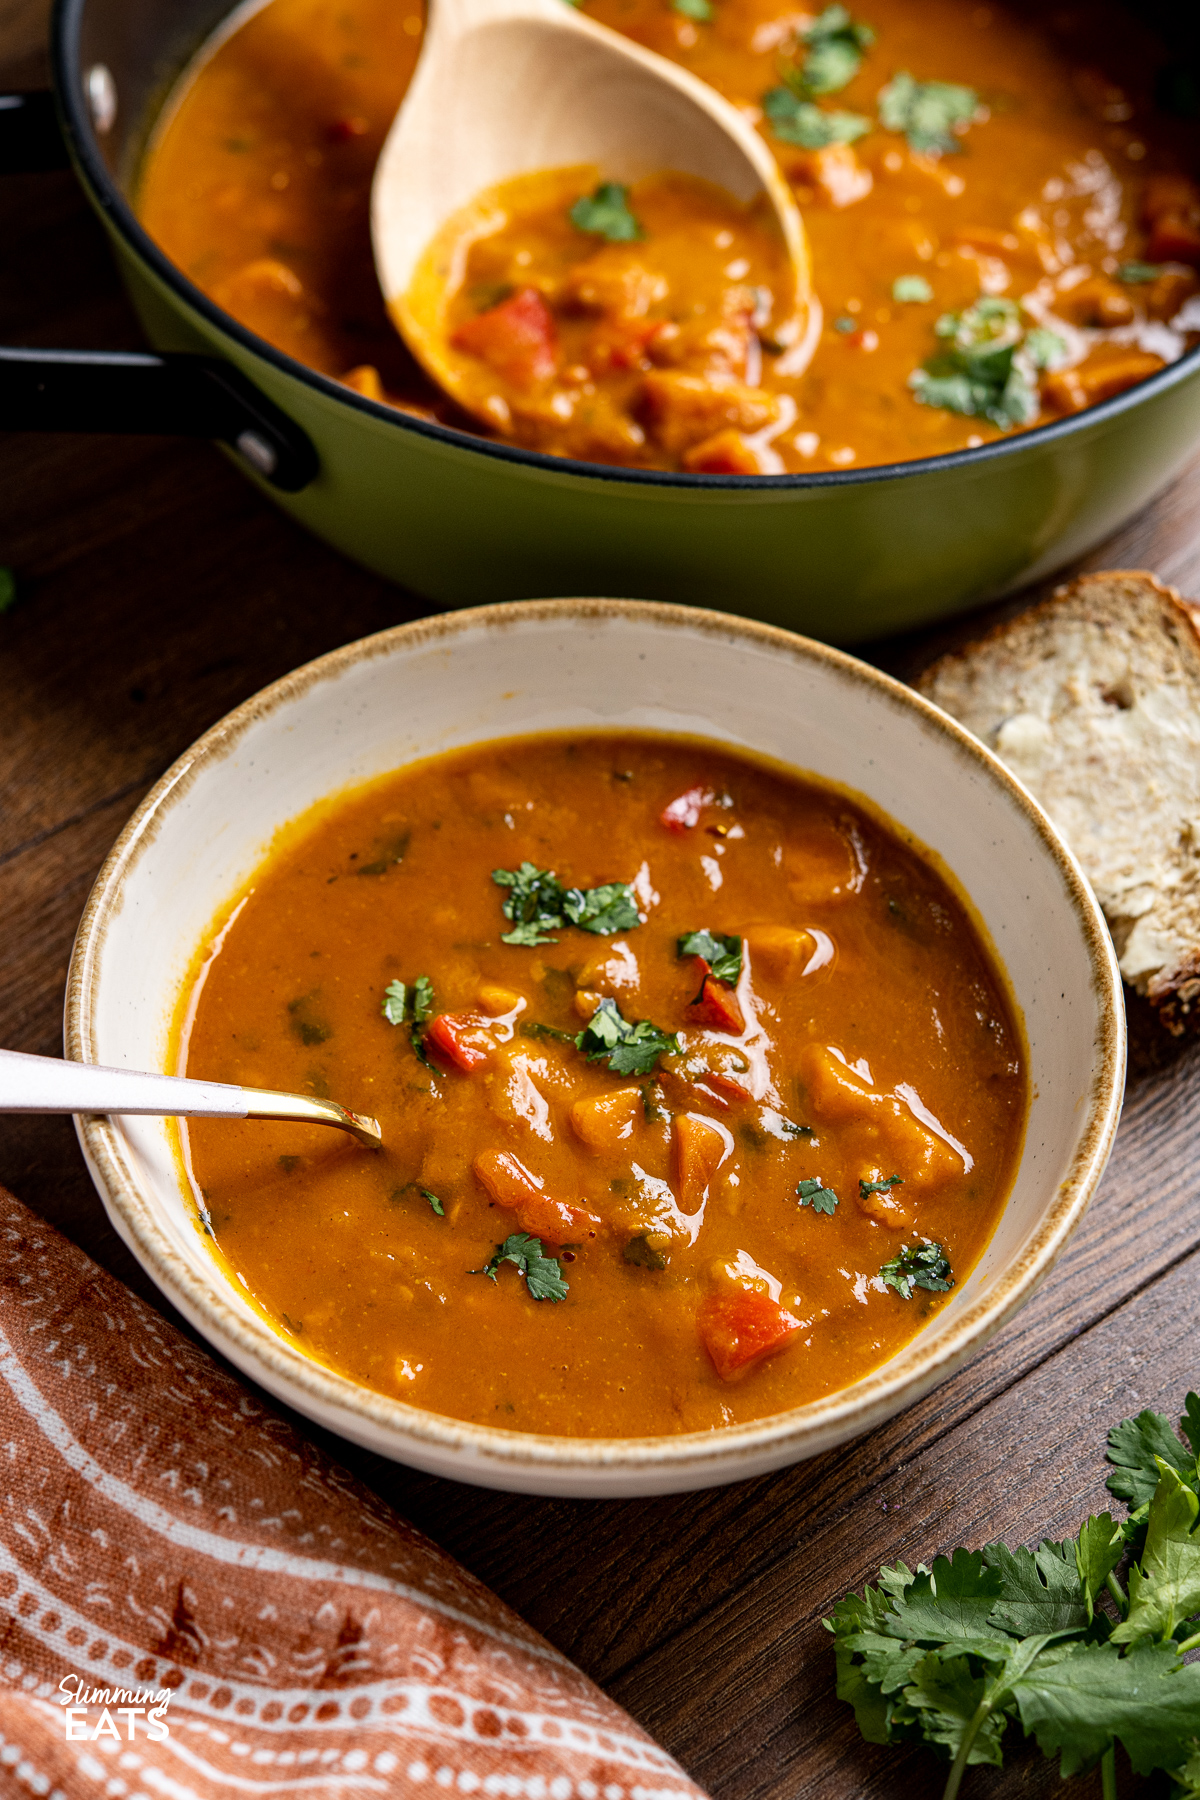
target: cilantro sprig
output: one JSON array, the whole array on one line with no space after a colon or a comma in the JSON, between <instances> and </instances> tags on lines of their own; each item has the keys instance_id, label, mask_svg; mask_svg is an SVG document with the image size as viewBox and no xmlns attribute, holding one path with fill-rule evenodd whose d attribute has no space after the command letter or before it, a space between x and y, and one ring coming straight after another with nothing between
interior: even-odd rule
<instances>
[{"instance_id":1,"label":"cilantro sprig","mask_svg":"<svg viewBox=\"0 0 1200 1800\"><path fill-rule=\"evenodd\" d=\"M1067 346L1057 334L1040 327L1027 328L1018 303L1001 297L983 296L966 310L942 315L933 329L944 347L910 375L908 384L918 402L965 415L983 417L1006 430L1035 420L1040 404L1037 381L1038 370L1051 366L1066 353Z\"/></svg>"},{"instance_id":2,"label":"cilantro sprig","mask_svg":"<svg viewBox=\"0 0 1200 1800\"><path fill-rule=\"evenodd\" d=\"M874 33L870 27L853 19L848 9L842 4L830 4L801 35L804 54L795 65L786 71L784 78L799 98L806 100L836 92L848 84L860 68L864 52L874 41Z\"/></svg>"},{"instance_id":3,"label":"cilantro sprig","mask_svg":"<svg viewBox=\"0 0 1200 1800\"><path fill-rule=\"evenodd\" d=\"M1110 1492L1136 1506L1122 1526L1107 1511L1085 1519L1076 1538L1013 1550L996 1543L974 1553L959 1549L913 1571L903 1564L881 1570L878 1584L843 1599L824 1623L835 1639L839 1697L852 1704L862 1736L875 1743L921 1742L952 1763L944 1800L955 1800L968 1764L1002 1764L1005 1732L1015 1718L1048 1756L1057 1754L1063 1778L1101 1762L1105 1800L1116 1796L1115 1743L1121 1741L1137 1774L1169 1771L1181 1800L1200 1792L1200 1664L1183 1660L1200 1642L1200 1398L1188 1394L1182 1444L1163 1415L1145 1412L1109 1433ZM1124 1587L1116 1573L1129 1549L1135 1553Z\"/></svg>"},{"instance_id":4,"label":"cilantro sprig","mask_svg":"<svg viewBox=\"0 0 1200 1800\"><path fill-rule=\"evenodd\" d=\"M623 1075L652 1073L661 1055L681 1054L681 1047L677 1036L663 1031L648 1021L632 1023L624 1018L613 1000L605 996L588 1024L575 1040L577 1047L585 1052L590 1062L607 1061L610 1072Z\"/></svg>"},{"instance_id":5,"label":"cilantro sprig","mask_svg":"<svg viewBox=\"0 0 1200 1800\"><path fill-rule=\"evenodd\" d=\"M496 1283L500 1267L507 1262L513 1264L524 1278L528 1292L533 1299L558 1302L564 1299L569 1291L569 1285L563 1276L559 1260L546 1254L539 1239L524 1233L514 1233L500 1244L487 1264L480 1270L471 1272L483 1274Z\"/></svg>"},{"instance_id":6,"label":"cilantro sprig","mask_svg":"<svg viewBox=\"0 0 1200 1800\"><path fill-rule=\"evenodd\" d=\"M814 1213L833 1215L839 1203L839 1198L833 1190L824 1186L820 1180L808 1178L800 1181L795 1191L802 1206L811 1206Z\"/></svg>"},{"instance_id":7,"label":"cilantro sprig","mask_svg":"<svg viewBox=\"0 0 1200 1800\"><path fill-rule=\"evenodd\" d=\"M968 86L937 81L919 82L907 71L899 71L877 96L880 123L886 130L905 134L911 150L924 154L944 154L959 152L962 147L955 127L966 127L978 111L978 95Z\"/></svg>"},{"instance_id":8,"label":"cilantro sprig","mask_svg":"<svg viewBox=\"0 0 1200 1800\"><path fill-rule=\"evenodd\" d=\"M877 1193L888 1193L895 1187L904 1184L902 1178L894 1174L888 1178L879 1180L868 1181L860 1178L859 1183L860 1196L864 1200Z\"/></svg>"},{"instance_id":9,"label":"cilantro sprig","mask_svg":"<svg viewBox=\"0 0 1200 1800\"><path fill-rule=\"evenodd\" d=\"M627 883L609 883L587 890L563 887L553 870L540 869L527 860L517 870L493 869L492 881L509 891L501 906L504 917L513 922L513 930L502 935L502 943L526 947L559 941L547 933L571 925L602 936L638 927L640 920L634 887Z\"/></svg>"},{"instance_id":10,"label":"cilantro sprig","mask_svg":"<svg viewBox=\"0 0 1200 1800\"><path fill-rule=\"evenodd\" d=\"M394 1027L409 1023L412 1046L419 1060L434 1074L442 1074L429 1059L424 1049L424 1028L435 1009L434 990L430 978L421 974L411 985L399 980L392 980L385 989L381 1009L382 1016Z\"/></svg>"},{"instance_id":11,"label":"cilantro sprig","mask_svg":"<svg viewBox=\"0 0 1200 1800\"><path fill-rule=\"evenodd\" d=\"M761 104L774 136L780 141L809 150L818 150L837 144L851 144L871 130L871 120L865 116L844 110L826 110L799 96L789 86L779 86L763 94Z\"/></svg>"},{"instance_id":12,"label":"cilantro sprig","mask_svg":"<svg viewBox=\"0 0 1200 1800\"><path fill-rule=\"evenodd\" d=\"M592 194L581 196L569 210L568 216L573 226L579 231L600 236L611 242L634 242L644 237L644 230L628 206L628 189L617 183L607 182L599 184Z\"/></svg>"},{"instance_id":13,"label":"cilantro sprig","mask_svg":"<svg viewBox=\"0 0 1200 1800\"><path fill-rule=\"evenodd\" d=\"M903 1246L897 1256L881 1266L879 1273L885 1285L891 1287L905 1300L911 1299L915 1288L938 1292L948 1291L954 1284L951 1266L940 1243L928 1242L911 1246ZM891 1183L876 1184L876 1189L890 1187Z\"/></svg>"},{"instance_id":14,"label":"cilantro sprig","mask_svg":"<svg viewBox=\"0 0 1200 1800\"><path fill-rule=\"evenodd\" d=\"M679 936L677 940L677 953L680 957L699 956L708 962L712 976L719 981L736 987L741 975L743 956L743 939L739 936L715 934L705 928Z\"/></svg>"}]
</instances>

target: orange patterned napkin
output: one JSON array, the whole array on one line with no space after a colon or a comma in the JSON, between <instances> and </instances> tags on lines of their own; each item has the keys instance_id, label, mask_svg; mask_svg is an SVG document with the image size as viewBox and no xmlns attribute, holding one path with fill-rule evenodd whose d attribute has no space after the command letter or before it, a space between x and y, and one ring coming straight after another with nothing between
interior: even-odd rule
<instances>
[{"instance_id":1,"label":"orange patterned napkin","mask_svg":"<svg viewBox=\"0 0 1200 1800\"><path fill-rule=\"evenodd\" d=\"M0 1794L69 1800L241 1800L245 1796L296 1797L492 1795L544 1800L705 1800L675 1762L590 1681L483 1586L78 1250L0 1189L0 1453L4 1506L0 1543Z\"/></svg>"}]
</instances>

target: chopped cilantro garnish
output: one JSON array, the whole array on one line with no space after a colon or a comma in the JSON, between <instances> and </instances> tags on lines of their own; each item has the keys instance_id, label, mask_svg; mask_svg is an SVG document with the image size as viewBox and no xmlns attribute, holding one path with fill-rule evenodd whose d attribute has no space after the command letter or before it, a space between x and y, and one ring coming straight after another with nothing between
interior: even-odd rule
<instances>
[{"instance_id":1,"label":"chopped cilantro garnish","mask_svg":"<svg viewBox=\"0 0 1200 1800\"><path fill-rule=\"evenodd\" d=\"M381 1011L384 1018L394 1026L403 1023L406 1011L408 990L405 982L394 980L385 988Z\"/></svg>"},{"instance_id":2,"label":"chopped cilantro garnish","mask_svg":"<svg viewBox=\"0 0 1200 1800\"><path fill-rule=\"evenodd\" d=\"M535 1039L549 1039L574 1044L577 1035L537 1021L525 1021L518 1028L521 1035Z\"/></svg>"},{"instance_id":3,"label":"chopped cilantro garnish","mask_svg":"<svg viewBox=\"0 0 1200 1800\"><path fill-rule=\"evenodd\" d=\"M292 1031L306 1047L314 1047L327 1041L333 1034L333 1027L320 1009L318 993L313 993L298 997L287 1004Z\"/></svg>"},{"instance_id":4,"label":"chopped cilantro garnish","mask_svg":"<svg viewBox=\"0 0 1200 1800\"><path fill-rule=\"evenodd\" d=\"M704 23L710 22L715 16L715 9L710 0L672 0L672 7L674 11L694 21Z\"/></svg>"},{"instance_id":5,"label":"chopped cilantro garnish","mask_svg":"<svg viewBox=\"0 0 1200 1800\"><path fill-rule=\"evenodd\" d=\"M623 1018L614 1001L606 997L601 1002L588 1024L576 1039L577 1047L584 1051L592 1062L607 1060L610 1072L622 1074L651 1074L661 1054L680 1054L682 1048L676 1035L664 1032L648 1021L631 1023Z\"/></svg>"},{"instance_id":6,"label":"chopped cilantro garnish","mask_svg":"<svg viewBox=\"0 0 1200 1800\"><path fill-rule=\"evenodd\" d=\"M1200 1497L1200 1397L1188 1394L1183 1446L1164 1416L1145 1412L1109 1433L1110 1491L1138 1509L1122 1526L1107 1511L1087 1518L1074 1539L1013 1550L998 1542L973 1552L960 1549L913 1572L903 1564L880 1571L879 1584L845 1597L825 1622L835 1639L838 1694L852 1704L862 1736L873 1743L923 1743L952 1764L945 1794L956 1796L969 1764L1002 1765L1004 1732L1015 1719L1067 1778L1099 1761L1105 1800L1117 1795L1116 1742L1123 1744L1136 1774L1169 1773L1177 1800L1193 1800L1200 1791L1200 1664L1184 1660L1200 1643ZM1116 1571L1131 1547L1136 1557L1123 1586Z\"/></svg>"},{"instance_id":7,"label":"chopped cilantro garnish","mask_svg":"<svg viewBox=\"0 0 1200 1800\"><path fill-rule=\"evenodd\" d=\"M898 303L928 303L934 298L933 290L929 282L919 274L897 277L892 284L892 300Z\"/></svg>"},{"instance_id":8,"label":"chopped cilantro garnish","mask_svg":"<svg viewBox=\"0 0 1200 1800\"><path fill-rule=\"evenodd\" d=\"M433 1073L438 1075L442 1073L429 1059L424 1050L424 1026L435 1010L433 986L429 977L421 975L410 986L395 979L386 986L381 1009L382 1015L392 1026L399 1026L408 1021L411 1025L411 1042L418 1059Z\"/></svg>"},{"instance_id":9,"label":"chopped cilantro garnish","mask_svg":"<svg viewBox=\"0 0 1200 1800\"><path fill-rule=\"evenodd\" d=\"M804 1179L797 1185L796 1193L802 1206L811 1206L814 1213L832 1215L840 1202L834 1191L824 1186L818 1179Z\"/></svg>"},{"instance_id":10,"label":"chopped cilantro garnish","mask_svg":"<svg viewBox=\"0 0 1200 1800\"><path fill-rule=\"evenodd\" d=\"M429 1190L419 1186L418 1191L428 1202L433 1212L439 1217L444 1217L445 1210L442 1202L438 1196Z\"/></svg>"},{"instance_id":11,"label":"chopped cilantro garnish","mask_svg":"<svg viewBox=\"0 0 1200 1800\"><path fill-rule=\"evenodd\" d=\"M941 315L934 331L947 347L909 377L909 385L919 403L943 407L963 415L985 417L1004 429L1031 423L1040 408L1035 372L1066 352L1064 341L1048 329L1025 327L1020 307L1012 300L986 296L961 312Z\"/></svg>"},{"instance_id":12,"label":"chopped cilantro garnish","mask_svg":"<svg viewBox=\"0 0 1200 1800\"><path fill-rule=\"evenodd\" d=\"M0 616L8 612L15 605L17 597L17 588L13 571L9 566L0 565Z\"/></svg>"},{"instance_id":13,"label":"chopped cilantro garnish","mask_svg":"<svg viewBox=\"0 0 1200 1800\"><path fill-rule=\"evenodd\" d=\"M623 1250L623 1259L627 1262L651 1270L660 1271L667 1266L666 1258L649 1242L648 1236L644 1232L628 1241Z\"/></svg>"},{"instance_id":14,"label":"chopped cilantro garnish","mask_svg":"<svg viewBox=\"0 0 1200 1800\"><path fill-rule=\"evenodd\" d=\"M633 242L644 236L643 230L628 206L628 189L622 185L610 182L600 184L591 195L582 196L569 210L568 218L579 231L600 236L611 242Z\"/></svg>"},{"instance_id":15,"label":"chopped cilantro garnish","mask_svg":"<svg viewBox=\"0 0 1200 1800\"><path fill-rule=\"evenodd\" d=\"M782 1118L780 1122L783 1131L791 1135L811 1137L815 1134L813 1128L807 1124L799 1125Z\"/></svg>"},{"instance_id":16,"label":"chopped cilantro garnish","mask_svg":"<svg viewBox=\"0 0 1200 1800\"><path fill-rule=\"evenodd\" d=\"M870 27L854 21L845 5L831 3L800 36L805 52L799 64L788 71L784 78L802 100L839 91L855 76L861 64L863 53L874 42L874 34Z\"/></svg>"},{"instance_id":17,"label":"chopped cilantro garnish","mask_svg":"<svg viewBox=\"0 0 1200 1800\"><path fill-rule=\"evenodd\" d=\"M524 1277L529 1294L536 1300L560 1301L566 1297L570 1287L563 1277L560 1262L555 1258L547 1256L539 1239L523 1233L517 1233L509 1236L498 1248L483 1269L471 1272L483 1274L495 1282L501 1265L507 1262L512 1263Z\"/></svg>"},{"instance_id":18,"label":"chopped cilantro garnish","mask_svg":"<svg viewBox=\"0 0 1200 1800\"><path fill-rule=\"evenodd\" d=\"M859 323L850 315L841 315L834 320L834 329L840 333L847 335L857 331Z\"/></svg>"},{"instance_id":19,"label":"chopped cilantro garnish","mask_svg":"<svg viewBox=\"0 0 1200 1800\"><path fill-rule=\"evenodd\" d=\"M698 956L709 962L711 974L718 980L731 986L736 986L740 978L743 958L743 939L739 936L714 934L705 928L680 936L677 941L677 955L682 956Z\"/></svg>"},{"instance_id":20,"label":"chopped cilantro garnish","mask_svg":"<svg viewBox=\"0 0 1200 1800\"><path fill-rule=\"evenodd\" d=\"M871 119L848 111L824 111L811 101L802 98L786 85L770 89L762 98L762 107L775 138L811 151L837 144L850 144L871 130Z\"/></svg>"},{"instance_id":21,"label":"chopped cilantro garnish","mask_svg":"<svg viewBox=\"0 0 1200 1800\"><path fill-rule=\"evenodd\" d=\"M940 1244L929 1242L918 1245L902 1247L897 1256L881 1266L879 1273L885 1284L891 1287L905 1300L911 1299L914 1289L918 1287L931 1291L948 1291L954 1284L950 1264Z\"/></svg>"},{"instance_id":22,"label":"chopped cilantro garnish","mask_svg":"<svg viewBox=\"0 0 1200 1800\"><path fill-rule=\"evenodd\" d=\"M412 1017L415 1024L423 1025L434 1012L434 1000L433 987L430 978L422 975L417 977L413 985L412 1006Z\"/></svg>"},{"instance_id":23,"label":"chopped cilantro garnish","mask_svg":"<svg viewBox=\"0 0 1200 1800\"><path fill-rule=\"evenodd\" d=\"M974 90L965 86L937 81L917 82L907 71L901 71L878 93L879 120L886 130L904 133L911 149L919 153L940 154L958 151L961 147L953 127L969 124L978 109L978 98Z\"/></svg>"},{"instance_id":24,"label":"chopped cilantro garnish","mask_svg":"<svg viewBox=\"0 0 1200 1800\"><path fill-rule=\"evenodd\" d=\"M886 1193L898 1185L903 1185L903 1179L896 1174L891 1177L877 1181L866 1181L860 1178L859 1183L860 1196L865 1199L876 1193Z\"/></svg>"},{"instance_id":25,"label":"chopped cilantro garnish","mask_svg":"<svg viewBox=\"0 0 1200 1800\"><path fill-rule=\"evenodd\" d=\"M1162 272L1161 266L1135 260L1131 260L1119 266L1116 272L1117 280L1125 284L1140 284L1155 281Z\"/></svg>"},{"instance_id":26,"label":"chopped cilantro garnish","mask_svg":"<svg viewBox=\"0 0 1200 1800\"><path fill-rule=\"evenodd\" d=\"M526 860L515 870L496 869L492 873L493 882L510 891L501 906L504 917L514 922L514 929L500 939L506 944L528 947L559 941L548 932L572 925L596 934L611 935L622 930L635 928L640 923L636 898L630 883L611 883L591 889L563 888L553 871L540 869Z\"/></svg>"}]
</instances>

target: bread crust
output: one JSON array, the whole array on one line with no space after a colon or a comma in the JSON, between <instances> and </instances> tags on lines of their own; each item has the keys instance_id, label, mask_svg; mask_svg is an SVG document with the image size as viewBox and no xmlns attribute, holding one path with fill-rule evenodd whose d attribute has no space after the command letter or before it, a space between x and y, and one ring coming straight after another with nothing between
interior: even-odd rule
<instances>
[{"instance_id":1,"label":"bread crust","mask_svg":"<svg viewBox=\"0 0 1200 1800\"><path fill-rule=\"evenodd\" d=\"M1058 588L1049 598L935 661L915 682L917 689L973 730L1025 781L1070 842L1103 904L1128 983L1149 999L1165 1029L1175 1036L1200 1028L1200 610L1148 571L1117 570L1086 574ZM1107 690L1096 682L1094 659L1098 644L1109 657L1125 655L1129 672ZM1123 740L1111 722L1134 707L1140 731ZM1172 777L1194 765L1193 792ZM1105 833L1113 818L1125 868ZM1140 887L1128 867L1139 858L1148 874ZM1174 705L1174 715L1163 718L1165 697Z\"/></svg>"}]
</instances>

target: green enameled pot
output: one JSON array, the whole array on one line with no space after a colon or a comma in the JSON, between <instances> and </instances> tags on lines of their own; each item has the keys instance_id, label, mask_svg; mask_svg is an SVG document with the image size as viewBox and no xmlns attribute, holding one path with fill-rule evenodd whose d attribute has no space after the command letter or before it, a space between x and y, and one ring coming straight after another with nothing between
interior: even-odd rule
<instances>
[{"instance_id":1,"label":"green enameled pot","mask_svg":"<svg viewBox=\"0 0 1200 1800\"><path fill-rule=\"evenodd\" d=\"M233 367L315 453L315 475L305 463L287 490L248 470L296 520L356 560L444 606L569 593L612 593L711 606L759 618L827 640L851 644L949 614L1051 573L1114 531L1169 481L1200 439L1200 349L1121 396L1074 417L967 452L896 465L805 475L731 477L619 471L512 449L418 420L367 399L295 362L237 324L171 265L138 225L127 198L147 128L175 76L227 12L227 0L58 0L54 24L56 102L72 160L113 241L121 271L152 346ZM211 433L243 444L243 461L269 466L253 436L222 428ZM1193 48L1177 37L1163 52L1176 66Z\"/></svg>"}]
</instances>

